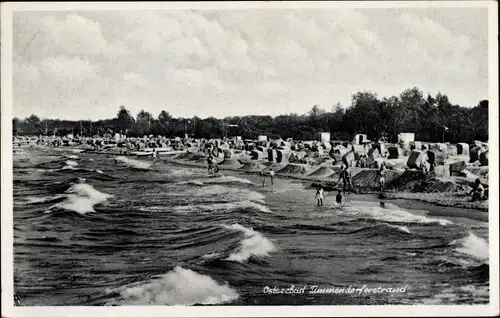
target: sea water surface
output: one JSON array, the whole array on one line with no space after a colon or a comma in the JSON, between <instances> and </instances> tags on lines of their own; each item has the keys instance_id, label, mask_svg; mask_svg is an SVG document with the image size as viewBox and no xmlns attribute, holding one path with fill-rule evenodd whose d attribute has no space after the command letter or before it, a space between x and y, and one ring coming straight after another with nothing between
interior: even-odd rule
<instances>
[{"instance_id":1,"label":"sea water surface","mask_svg":"<svg viewBox=\"0 0 500 318\"><path fill-rule=\"evenodd\" d=\"M334 204L334 195L328 195L323 209L315 206L314 191L305 188L301 182L275 179L275 185L262 185L260 178L252 175L221 171L216 177L209 176L205 169L180 167L165 163L99 154L81 153L67 149L17 148L13 155L14 175L14 290L21 306L59 305L299 305L426 304L483 304L489 302L488 224L477 222L466 224L406 211L388 202L383 208L378 201L357 201L354 196L341 206ZM401 293L320 293L270 294L266 291L292 287L299 289L347 287L394 288L406 287Z\"/></svg>"}]
</instances>

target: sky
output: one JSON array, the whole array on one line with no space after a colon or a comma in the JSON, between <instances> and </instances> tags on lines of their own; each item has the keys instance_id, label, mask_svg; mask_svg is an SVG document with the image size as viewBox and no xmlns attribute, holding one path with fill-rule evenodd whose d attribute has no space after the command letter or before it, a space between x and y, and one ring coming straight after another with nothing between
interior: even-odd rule
<instances>
[{"instance_id":1,"label":"sky","mask_svg":"<svg viewBox=\"0 0 500 318\"><path fill-rule=\"evenodd\" d=\"M404 90L415 86L434 95L441 92L447 95L452 103L464 106L476 106L480 100L488 98L488 54L487 9L464 8L348 9L290 9L206 10L13 12L13 116L24 118L34 113L40 117L79 120L114 118L122 104L135 116L142 108L156 116L164 109L176 117L218 117L252 115L276 115L288 113L306 113L314 104L329 111L337 102L346 108L351 102L351 95L359 91L372 91L381 97L398 95Z\"/></svg>"}]
</instances>

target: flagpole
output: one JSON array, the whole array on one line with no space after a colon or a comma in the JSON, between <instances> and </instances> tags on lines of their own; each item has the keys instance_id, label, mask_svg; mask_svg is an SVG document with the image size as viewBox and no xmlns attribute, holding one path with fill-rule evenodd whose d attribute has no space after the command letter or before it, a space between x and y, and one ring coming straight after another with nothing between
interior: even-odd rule
<instances>
[{"instance_id":1,"label":"flagpole","mask_svg":"<svg viewBox=\"0 0 500 318\"><path fill-rule=\"evenodd\" d=\"M196 114L193 118L193 129L192 127L193 133L193 138L195 138L196 121Z\"/></svg>"}]
</instances>

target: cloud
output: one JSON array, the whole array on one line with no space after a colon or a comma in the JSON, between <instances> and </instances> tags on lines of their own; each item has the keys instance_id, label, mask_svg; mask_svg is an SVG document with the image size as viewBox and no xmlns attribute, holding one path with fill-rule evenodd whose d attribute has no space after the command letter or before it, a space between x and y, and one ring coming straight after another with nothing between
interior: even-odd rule
<instances>
[{"instance_id":1,"label":"cloud","mask_svg":"<svg viewBox=\"0 0 500 318\"><path fill-rule=\"evenodd\" d=\"M166 44L166 47L164 52L169 58L172 64L190 65L190 63L199 61L202 62L206 62L209 57L209 53L206 48L197 36L192 36L190 37L184 36L174 40Z\"/></svg>"},{"instance_id":2,"label":"cloud","mask_svg":"<svg viewBox=\"0 0 500 318\"><path fill-rule=\"evenodd\" d=\"M31 83L36 82L40 80L40 73L39 68L33 65L28 64L24 65L14 64L13 69L13 73L15 73L17 77L14 77L22 83Z\"/></svg>"},{"instance_id":3,"label":"cloud","mask_svg":"<svg viewBox=\"0 0 500 318\"><path fill-rule=\"evenodd\" d=\"M45 37L43 40L50 50L54 50L69 55L75 55L84 56L102 53L107 48L107 42L102 35L100 25L95 22L75 14L70 14L63 19L58 19L51 16L42 18L41 23L41 30Z\"/></svg>"},{"instance_id":4,"label":"cloud","mask_svg":"<svg viewBox=\"0 0 500 318\"><path fill-rule=\"evenodd\" d=\"M451 20L442 10L386 9L332 10L305 9L301 10L228 10L193 11L187 10L143 11L19 12L14 15L14 72L15 110L22 117L34 111L44 116L75 118L88 116L90 108L93 116L115 117L117 105L123 104L134 113L147 106L154 115L164 109L176 116L225 116L233 114L260 113L305 112L316 103L328 110L338 101L345 105L350 104L350 95L360 89L370 89L382 96L400 93L404 85L416 85L432 93L446 92L453 102L472 105L487 96L487 44L484 39L486 11L454 10ZM67 105L59 110L57 105ZM455 23L462 20L468 23Z\"/></svg>"},{"instance_id":5,"label":"cloud","mask_svg":"<svg viewBox=\"0 0 500 318\"><path fill-rule=\"evenodd\" d=\"M95 78L98 70L100 66L93 65L87 61L78 57L68 58L70 57L59 55L61 56L47 58L41 61L41 68L44 72L63 80L74 80L76 81Z\"/></svg>"},{"instance_id":6,"label":"cloud","mask_svg":"<svg viewBox=\"0 0 500 318\"><path fill-rule=\"evenodd\" d=\"M142 87L148 84L147 80L144 78L142 74L132 73L128 72L130 73L125 73L123 77L124 81L131 83L134 86Z\"/></svg>"}]
</instances>

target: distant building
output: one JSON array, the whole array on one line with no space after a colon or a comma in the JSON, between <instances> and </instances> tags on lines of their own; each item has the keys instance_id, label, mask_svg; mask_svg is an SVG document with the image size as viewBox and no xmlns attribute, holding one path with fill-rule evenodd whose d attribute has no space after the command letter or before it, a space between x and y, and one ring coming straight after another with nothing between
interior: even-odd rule
<instances>
[{"instance_id":1,"label":"distant building","mask_svg":"<svg viewBox=\"0 0 500 318\"><path fill-rule=\"evenodd\" d=\"M320 132L319 135L319 139L321 142L325 142L326 143L330 142L330 133L328 132Z\"/></svg>"},{"instance_id":2,"label":"distant building","mask_svg":"<svg viewBox=\"0 0 500 318\"><path fill-rule=\"evenodd\" d=\"M243 140L242 139L242 137L240 136L236 136L236 140L239 141Z\"/></svg>"},{"instance_id":3,"label":"distant building","mask_svg":"<svg viewBox=\"0 0 500 318\"><path fill-rule=\"evenodd\" d=\"M268 139L268 137L263 135L259 135L261 136L258 136L258 141L267 141Z\"/></svg>"},{"instance_id":4,"label":"distant building","mask_svg":"<svg viewBox=\"0 0 500 318\"><path fill-rule=\"evenodd\" d=\"M407 145L411 142L415 141L415 134L413 133L401 133L399 134L398 135L398 143L406 144Z\"/></svg>"}]
</instances>

